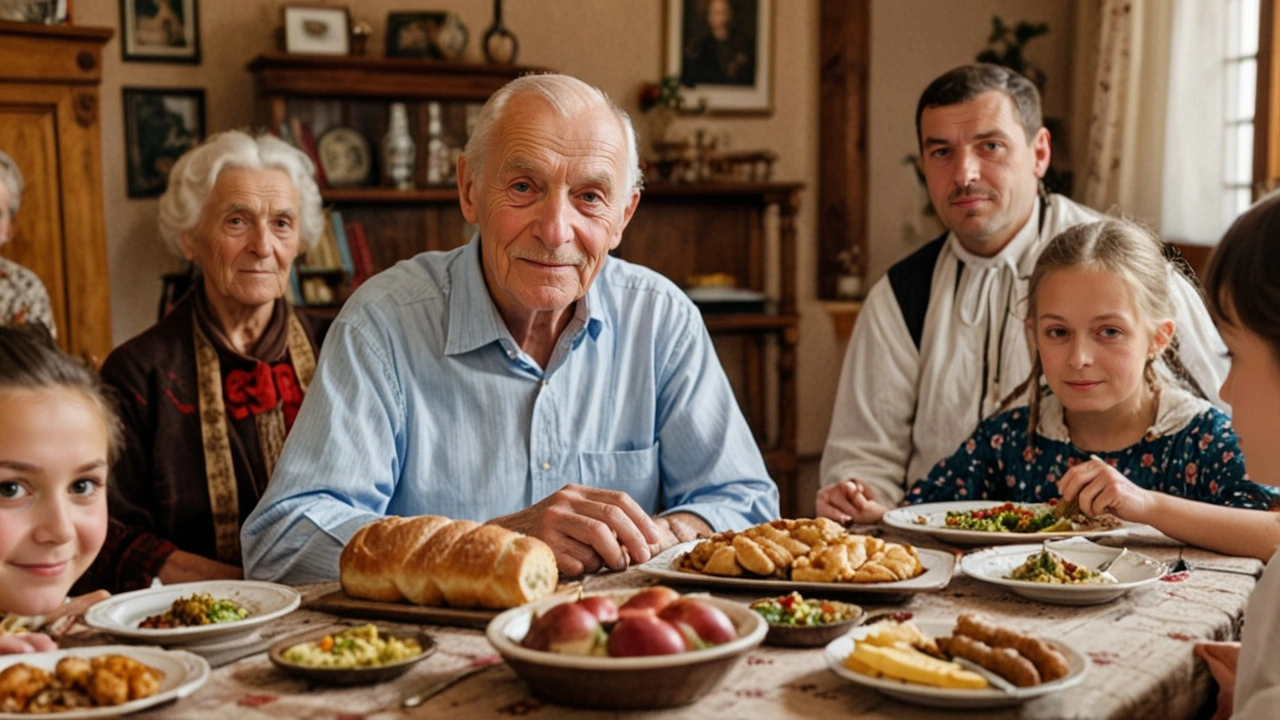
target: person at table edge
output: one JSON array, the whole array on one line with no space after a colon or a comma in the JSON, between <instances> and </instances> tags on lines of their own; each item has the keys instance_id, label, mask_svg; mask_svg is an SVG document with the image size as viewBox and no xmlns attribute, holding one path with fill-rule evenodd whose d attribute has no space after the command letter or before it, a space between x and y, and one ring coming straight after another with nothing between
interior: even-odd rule
<instances>
[{"instance_id":1,"label":"person at table edge","mask_svg":"<svg viewBox=\"0 0 1280 720\"><path fill-rule=\"evenodd\" d=\"M345 305L326 338L315 377L266 493L241 530L247 577L297 583L335 579L342 546L362 525L387 515L435 514L495 523L543 539L554 549L561 573L574 576L603 568L622 569L676 543L715 531L745 527L778 517L778 494L725 376L697 307L672 283L655 272L610 256L637 207L642 187L635 131L627 114L601 91L567 75L531 75L512 81L488 100L457 167L463 216L480 227L472 242L452 251L423 253L370 279Z\"/></svg>"}]
</instances>

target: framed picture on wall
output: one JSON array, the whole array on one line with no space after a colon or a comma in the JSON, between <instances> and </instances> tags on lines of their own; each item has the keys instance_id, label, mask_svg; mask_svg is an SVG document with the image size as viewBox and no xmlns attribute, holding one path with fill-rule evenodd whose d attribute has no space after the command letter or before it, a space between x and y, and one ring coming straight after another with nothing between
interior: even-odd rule
<instances>
[{"instance_id":1,"label":"framed picture on wall","mask_svg":"<svg viewBox=\"0 0 1280 720\"><path fill-rule=\"evenodd\" d=\"M162 194L166 188L170 170L181 155L205 137L205 93L203 89L151 88L124 87L123 92L128 196L132 198L154 197Z\"/></svg>"},{"instance_id":2,"label":"framed picture on wall","mask_svg":"<svg viewBox=\"0 0 1280 720\"><path fill-rule=\"evenodd\" d=\"M350 53L350 34L351 24L348 10L344 7L284 6L283 10L285 49L287 53L298 53L336 55L346 55Z\"/></svg>"},{"instance_id":3,"label":"framed picture on wall","mask_svg":"<svg viewBox=\"0 0 1280 720\"><path fill-rule=\"evenodd\" d=\"M197 0L120 0L121 16L121 38L122 56L125 61L146 61L200 63L200 54Z\"/></svg>"},{"instance_id":4,"label":"framed picture on wall","mask_svg":"<svg viewBox=\"0 0 1280 720\"><path fill-rule=\"evenodd\" d=\"M702 104L712 113L772 113L773 58L773 0L666 0L665 75L679 77L686 103Z\"/></svg>"}]
</instances>

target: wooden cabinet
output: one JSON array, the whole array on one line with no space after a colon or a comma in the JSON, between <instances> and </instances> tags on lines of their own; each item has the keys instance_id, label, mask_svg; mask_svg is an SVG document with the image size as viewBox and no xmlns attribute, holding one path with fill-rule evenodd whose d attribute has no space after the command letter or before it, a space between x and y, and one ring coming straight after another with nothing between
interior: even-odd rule
<instances>
[{"instance_id":1,"label":"wooden cabinet","mask_svg":"<svg viewBox=\"0 0 1280 720\"><path fill-rule=\"evenodd\" d=\"M0 253L37 273L48 291L61 346L76 355L102 360L112 348L110 302L103 204L99 86L102 47L114 34L108 29L0 22L0 148L12 157L24 175L26 186L12 241L0 249Z\"/></svg>"},{"instance_id":2,"label":"wooden cabinet","mask_svg":"<svg viewBox=\"0 0 1280 720\"><path fill-rule=\"evenodd\" d=\"M764 454L769 471L779 486L783 516L794 517L799 507L796 446L797 409L795 376L798 323L796 304L796 220L802 183L711 183L672 185L652 183L647 187L616 255L651 268L684 285L691 274L726 273L737 279L740 287L766 293L770 298L763 313L720 313L704 308L705 323L722 350L721 359L734 383L737 398ZM777 231L769 232L771 208Z\"/></svg>"},{"instance_id":3,"label":"wooden cabinet","mask_svg":"<svg viewBox=\"0 0 1280 720\"><path fill-rule=\"evenodd\" d=\"M734 275L743 287L768 293L772 299L764 313L704 315L715 338L738 341L732 356L722 355L742 406L781 493L784 514L794 515L796 508L796 420L795 351L797 342L795 221L802 185L781 183L697 184L648 186L616 255L655 269L683 285L689 275L718 272ZM345 221L358 221L365 227L375 267L384 268L422 251L451 249L468 242L472 231L461 218L456 187L427 185L424 171L428 102L441 102L447 134L459 148L465 139L466 105L483 103L498 87L531 69L410 60L265 54L251 62L261 100L260 117L274 129L295 116L306 120L318 134L326 127L340 125L358 130L375 150L386 129L389 103L399 101L409 104L410 125L418 147L416 189L401 191L382 186L323 189L324 202L340 209ZM771 218L776 218L776 233L766 230Z\"/></svg>"}]
</instances>

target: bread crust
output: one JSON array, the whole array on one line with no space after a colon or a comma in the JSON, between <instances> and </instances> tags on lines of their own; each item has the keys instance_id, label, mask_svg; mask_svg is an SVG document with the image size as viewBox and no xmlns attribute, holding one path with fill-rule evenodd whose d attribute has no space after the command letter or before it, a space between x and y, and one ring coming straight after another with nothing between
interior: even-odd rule
<instances>
[{"instance_id":1,"label":"bread crust","mask_svg":"<svg viewBox=\"0 0 1280 720\"><path fill-rule=\"evenodd\" d=\"M349 596L387 602L406 600L419 605L505 609L538 599L554 591L559 577L554 552L543 541L496 525L484 525L468 520L452 520L438 515L409 518L390 517L378 520L358 530L344 549L339 561L343 589Z\"/></svg>"}]
</instances>

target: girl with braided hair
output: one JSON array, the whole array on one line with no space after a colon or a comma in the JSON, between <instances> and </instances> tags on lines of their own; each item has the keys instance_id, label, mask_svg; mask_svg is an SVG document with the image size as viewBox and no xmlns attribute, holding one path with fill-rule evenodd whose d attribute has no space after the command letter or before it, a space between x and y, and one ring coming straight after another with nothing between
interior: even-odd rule
<instances>
[{"instance_id":1,"label":"girl with braided hair","mask_svg":"<svg viewBox=\"0 0 1280 720\"><path fill-rule=\"evenodd\" d=\"M1228 416L1211 405L1180 363L1170 283L1177 268L1166 258L1158 239L1138 225L1120 218L1076 226L1055 237L1040 256L1028 284L1026 331L1034 362L1030 376L1009 398L1029 397L1029 403L987 418L952 456L943 460L906 495L908 503L985 499L1032 503L1060 498L1076 502L1087 516L1109 512L1125 520L1149 524L1176 539L1224 553L1269 558L1276 546L1269 533L1225 533L1205 530L1203 518L1215 505L1250 509L1229 514L1238 525L1273 516L1266 512L1280 495L1247 479L1242 452Z\"/></svg>"}]
</instances>

